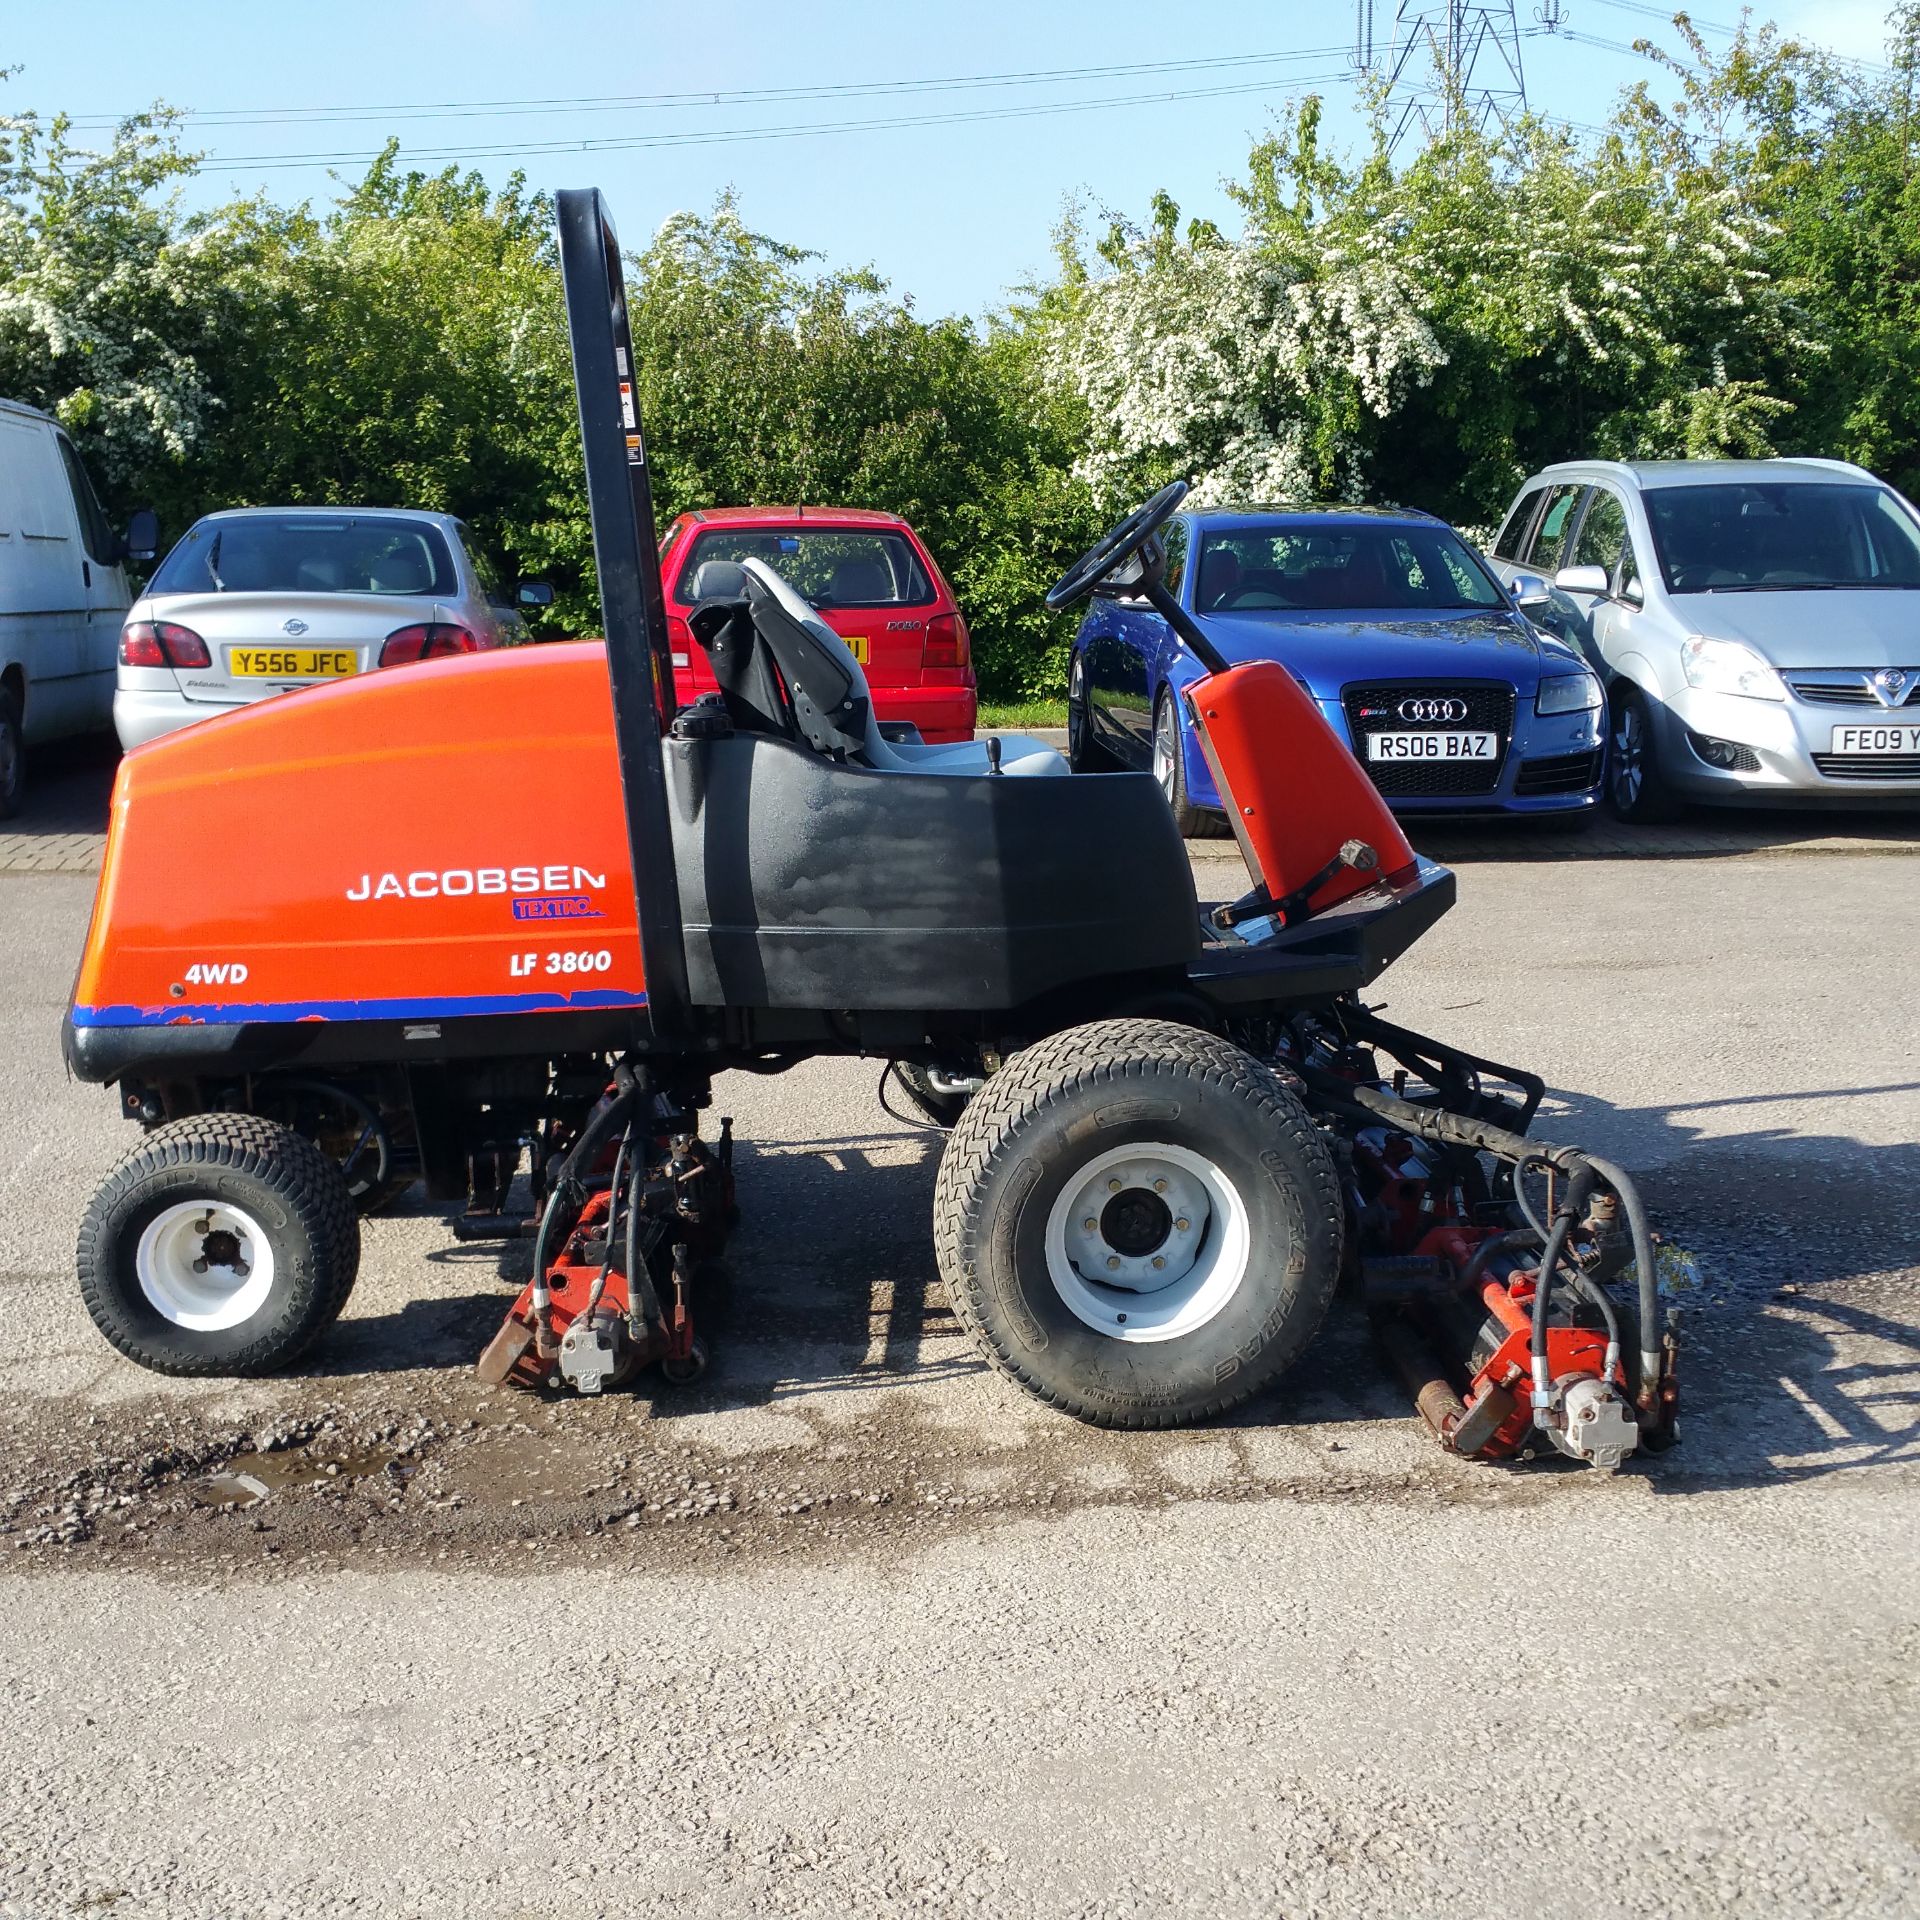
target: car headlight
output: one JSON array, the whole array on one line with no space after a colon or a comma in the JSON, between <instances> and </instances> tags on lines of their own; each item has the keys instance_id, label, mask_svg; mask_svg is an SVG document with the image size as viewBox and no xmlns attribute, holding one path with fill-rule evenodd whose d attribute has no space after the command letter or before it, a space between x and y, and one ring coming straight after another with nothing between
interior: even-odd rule
<instances>
[{"instance_id":1,"label":"car headlight","mask_svg":"<svg viewBox=\"0 0 1920 1920\"><path fill-rule=\"evenodd\" d=\"M1536 693L1536 712L1545 715L1590 711L1600 707L1603 699L1600 683L1594 675L1585 671L1542 679Z\"/></svg>"},{"instance_id":2,"label":"car headlight","mask_svg":"<svg viewBox=\"0 0 1920 1920\"><path fill-rule=\"evenodd\" d=\"M1695 635L1682 642L1681 661L1688 685L1701 690L1779 702L1786 699L1786 690L1776 670L1752 648L1740 642Z\"/></svg>"}]
</instances>

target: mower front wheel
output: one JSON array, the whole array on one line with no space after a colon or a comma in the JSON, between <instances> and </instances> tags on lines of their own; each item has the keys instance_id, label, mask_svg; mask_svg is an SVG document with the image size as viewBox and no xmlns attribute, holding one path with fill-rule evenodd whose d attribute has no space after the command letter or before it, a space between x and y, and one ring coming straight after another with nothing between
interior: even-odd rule
<instances>
[{"instance_id":1,"label":"mower front wheel","mask_svg":"<svg viewBox=\"0 0 1920 1920\"><path fill-rule=\"evenodd\" d=\"M83 1222L76 1256L83 1300L99 1329L120 1352L151 1370L176 1376L253 1375L276 1371L292 1363L342 1310L357 1273L361 1241L354 1203L340 1167L310 1141L277 1123L250 1114L210 1113L178 1119L149 1133L103 1182Z\"/></svg>"},{"instance_id":2,"label":"mower front wheel","mask_svg":"<svg viewBox=\"0 0 1920 1920\"><path fill-rule=\"evenodd\" d=\"M1219 1037L1174 1023L1121 1019L1066 1030L1025 1051L978 1095L950 1134L934 1197L936 1248L951 1307L994 1363L1037 1397L1095 1425L1132 1428L1180 1427L1218 1414L1255 1394L1293 1362L1320 1325L1338 1279L1344 1218L1332 1160L1305 1107L1272 1071Z\"/></svg>"}]
</instances>

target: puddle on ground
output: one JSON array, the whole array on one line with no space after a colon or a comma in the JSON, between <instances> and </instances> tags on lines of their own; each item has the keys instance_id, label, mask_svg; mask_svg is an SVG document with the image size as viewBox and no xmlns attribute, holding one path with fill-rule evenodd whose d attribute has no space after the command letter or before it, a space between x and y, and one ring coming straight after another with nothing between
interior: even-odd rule
<instances>
[{"instance_id":1,"label":"puddle on ground","mask_svg":"<svg viewBox=\"0 0 1920 1920\"><path fill-rule=\"evenodd\" d=\"M242 1472L219 1472L202 1478L191 1485L190 1496L197 1504L222 1510L243 1511L260 1504L270 1496L268 1486L253 1474Z\"/></svg>"},{"instance_id":2,"label":"puddle on ground","mask_svg":"<svg viewBox=\"0 0 1920 1920\"><path fill-rule=\"evenodd\" d=\"M262 1504L274 1494L380 1474L402 1483L412 1478L419 1468L390 1451L371 1450L333 1455L318 1454L302 1445L266 1453L243 1453L232 1456L222 1469L192 1482L187 1490L196 1504L223 1510L243 1511Z\"/></svg>"}]
</instances>

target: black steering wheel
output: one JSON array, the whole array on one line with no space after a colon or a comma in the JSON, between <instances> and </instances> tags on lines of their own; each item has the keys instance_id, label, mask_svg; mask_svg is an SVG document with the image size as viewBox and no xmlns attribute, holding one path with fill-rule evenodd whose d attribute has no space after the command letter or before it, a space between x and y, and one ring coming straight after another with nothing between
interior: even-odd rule
<instances>
[{"instance_id":1,"label":"black steering wheel","mask_svg":"<svg viewBox=\"0 0 1920 1920\"><path fill-rule=\"evenodd\" d=\"M1175 511L1189 491L1189 482L1177 479L1127 516L1071 567L1045 596L1045 606L1052 611L1061 610L1084 596L1120 562L1149 539Z\"/></svg>"}]
</instances>

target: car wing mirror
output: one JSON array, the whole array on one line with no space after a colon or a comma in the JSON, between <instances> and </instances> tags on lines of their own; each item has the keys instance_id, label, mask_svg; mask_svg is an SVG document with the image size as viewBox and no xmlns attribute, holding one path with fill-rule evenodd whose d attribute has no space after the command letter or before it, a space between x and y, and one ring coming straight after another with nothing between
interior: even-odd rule
<instances>
[{"instance_id":1,"label":"car wing mirror","mask_svg":"<svg viewBox=\"0 0 1920 1920\"><path fill-rule=\"evenodd\" d=\"M123 543L123 557L143 565L150 563L156 558L160 542L160 529L157 514L151 508L140 508L130 515Z\"/></svg>"},{"instance_id":2,"label":"car wing mirror","mask_svg":"<svg viewBox=\"0 0 1920 1920\"><path fill-rule=\"evenodd\" d=\"M523 609L542 609L552 606L554 599L554 592L551 584L543 580L527 580L519 583L516 594L517 604Z\"/></svg>"},{"instance_id":3,"label":"car wing mirror","mask_svg":"<svg viewBox=\"0 0 1920 1920\"><path fill-rule=\"evenodd\" d=\"M1560 569L1554 576L1554 586L1563 592L1605 598L1610 592L1610 579L1607 569L1597 565L1576 565Z\"/></svg>"},{"instance_id":4,"label":"car wing mirror","mask_svg":"<svg viewBox=\"0 0 1920 1920\"><path fill-rule=\"evenodd\" d=\"M1544 576L1530 572L1518 571L1511 577L1510 590L1517 605L1524 609L1528 607L1544 605L1550 600L1549 584Z\"/></svg>"}]
</instances>

